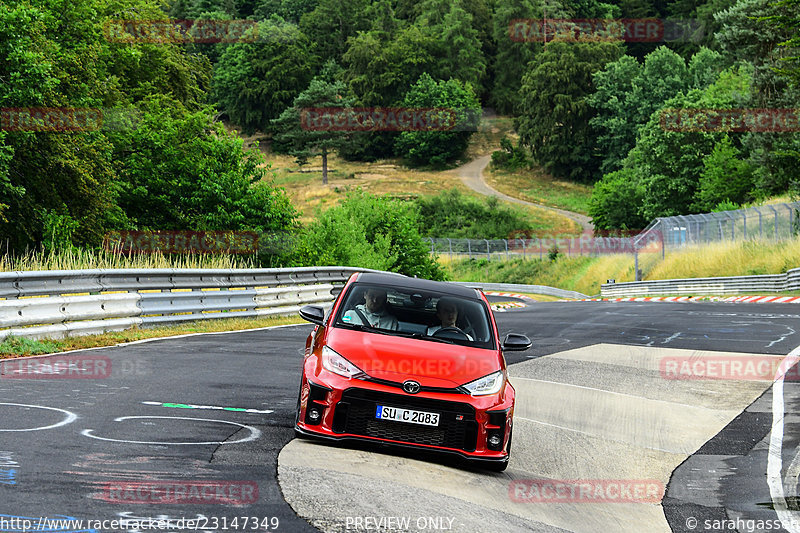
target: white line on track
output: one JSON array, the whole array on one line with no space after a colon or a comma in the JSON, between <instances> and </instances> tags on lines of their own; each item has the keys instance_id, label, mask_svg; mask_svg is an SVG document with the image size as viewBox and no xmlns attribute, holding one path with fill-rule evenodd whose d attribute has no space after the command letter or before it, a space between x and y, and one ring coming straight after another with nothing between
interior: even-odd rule
<instances>
[{"instance_id":1,"label":"white line on track","mask_svg":"<svg viewBox=\"0 0 800 533\"><path fill-rule=\"evenodd\" d=\"M770 439L767 467L767 478L774 509L784 528L790 533L800 533L800 520L788 509L785 496L782 474L782 449L784 430L784 398L783 389L785 373L800 360L800 346L798 346L783 359L776 373L777 378L773 385L772 411L773 417Z\"/></svg>"},{"instance_id":2,"label":"white line on track","mask_svg":"<svg viewBox=\"0 0 800 533\"><path fill-rule=\"evenodd\" d=\"M64 414L65 418L59 422L51 425L31 428L15 429L0 429L0 432L19 432L44 430L57 428L71 423L79 417L75 413L59 408L36 405L21 404L15 403L8 403L2 402L0 406L4 405L40 409L56 411Z\"/></svg>"},{"instance_id":3,"label":"white line on track","mask_svg":"<svg viewBox=\"0 0 800 533\"><path fill-rule=\"evenodd\" d=\"M253 427L229 421L212 419L184 417L154 416L127 416L114 419L115 423L116 422L132 419L167 419L188 420L208 422L213 422L237 426L246 429L250 432L250 436L233 441L216 441L194 442L172 442L150 441L142 441L119 439L100 437L93 434L94 429L84 429L81 434L88 437L104 441L132 444L171 445L210 445L212 444L221 445L241 443L252 441L261 437L261 431Z\"/></svg>"}]
</instances>

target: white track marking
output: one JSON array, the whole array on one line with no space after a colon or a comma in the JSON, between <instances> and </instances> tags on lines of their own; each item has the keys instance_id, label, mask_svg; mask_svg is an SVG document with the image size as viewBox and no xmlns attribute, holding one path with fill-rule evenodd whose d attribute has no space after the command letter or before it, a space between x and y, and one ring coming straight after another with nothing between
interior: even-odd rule
<instances>
[{"instance_id":1,"label":"white track marking","mask_svg":"<svg viewBox=\"0 0 800 533\"><path fill-rule=\"evenodd\" d=\"M79 417L76 414L66 410L57 408L44 406L1 402L0 406L5 405L50 410L60 412L64 414L65 418L61 421L55 424L31 428L15 429L0 429L0 432L16 432L35 431L51 429L67 425L75 421Z\"/></svg>"},{"instance_id":2,"label":"white track marking","mask_svg":"<svg viewBox=\"0 0 800 533\"><path fill-rule=\"evenodd\" d=\"M194 442L170 442L148 441L140 441L100 437L93 434L94 429L84 429L81 434L88 437L104 441L134 444L173 445L221 445L241 443L252 441L261 437L261 431L250 426L229 421L212 419L185 417L153 416L127 416L114 419L115 422L119 422L132 419L162 419L189 420L220 423L238 426L247 429L251 434L247 437L233 441L216 441Z\"/></svg>"},{"instance_id":3,"label":"white track marking","mask_svg":"<svg viewBox=\"0 0 800 533\"><path fill-rule=\"evenodd\" d=\"M788 354L781 363L776 374L777 378L773 385L773 391L772 408L773 420L770 438L767 468L767 478L774 509L784 528L791 533L800 533L800 520L787 508L782 475L782 446L784 431L784 400L783 389L785 372L800 360L800 345Z\"/></svg>"}]
</instances>

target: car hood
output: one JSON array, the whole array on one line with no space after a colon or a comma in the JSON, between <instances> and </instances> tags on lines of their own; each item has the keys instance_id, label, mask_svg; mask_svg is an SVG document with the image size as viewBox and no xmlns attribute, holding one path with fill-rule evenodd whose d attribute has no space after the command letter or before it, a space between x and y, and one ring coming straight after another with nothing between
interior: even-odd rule
<instances>
[{"instance_id":1,"label":"car hood","mask_svg":"<svg viewBox=\"0 0 800 533\"><path fill-rule=\"evenodd\" d=\"M325 343L331 348L372 377L397 382L413 379L417 381L423 386L452 388L469 382L501 369L500 358L495 350L477 348L433 341L339 328L332 328Z\"/></svg>"}]
</instances>

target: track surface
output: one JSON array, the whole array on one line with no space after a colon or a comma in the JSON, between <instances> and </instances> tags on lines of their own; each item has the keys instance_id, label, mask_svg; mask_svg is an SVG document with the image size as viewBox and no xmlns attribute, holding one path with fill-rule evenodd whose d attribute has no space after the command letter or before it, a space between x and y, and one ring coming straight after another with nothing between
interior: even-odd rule
<instances>
[{"instance_id":1,"label":"track surface","mask_svg":"<svg viewBox=\"0 0 800 533\"><path fill-rule=\"evenodd\" d=\"M666 531L737 531L718 521L740 518L739 531L752 531L745 520L776 520L775 500L767 482L768 463L781 459L787 508L797 509L798 442L800 418L794 415L800 395L796 382L787 380L781 394L787 414L779 448L769 457L770 430L775 423L771 382L674 381L659 379L657 360L667 354L694 355L704 351L785 355L799 344L800 314L793 305L568 302L540 303L496 314L502 332L528 333L536 348L508 355L512 380L522 396L542 401L519 404L512 463L507 474L486 474L408 453L396 454L369 448L329 447L303 441L291 441L303 342L311 327L306 325L249 332L187 337L70 354L74 357L97 358L110 364L110 375L93 379L11 379L7 372L0 379L0 531L19 531L1 521L10 517L52 517L59 515L95 520L138 517L201 518L207 526L199 531L252 530L252 525L222 528L221 519L242 516L279 519L278 531L313 531L307 520L326 530L373 530L382 517L384 530L403 530L389 518L425 519L423 531L437 525L454 531L505 530L556 531L651 531L641 526L662 520ZM650 479L663 475L666 488L663 506L656 504L512 503L508 485L515 476L555 479ZM137 495L115 491L113 483L155 480L189 483L208 480L258 487L258 500L236 506L206 499L195 503L135 502ZM624 477L608 478L621 463ZM278 484L278 455L282 449L281 476ZM587 412L593 404L608 411ZM252 412L224 410L220 407L248 409Z\"/></svg>"}]
</instances>

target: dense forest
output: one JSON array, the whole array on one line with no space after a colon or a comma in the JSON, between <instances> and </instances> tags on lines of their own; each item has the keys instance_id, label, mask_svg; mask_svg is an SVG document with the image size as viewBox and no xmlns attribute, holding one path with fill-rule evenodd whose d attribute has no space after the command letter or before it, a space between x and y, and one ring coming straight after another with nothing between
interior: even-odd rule
<instances>
[{"instance_id":1,"label":"dense forest","mask_svg":"<svg viewBox=\"0 0 800 533\"><path fill-rule=\"evenodd\" d=\"M687 120L666 128L664 118L681 111L800 108L800 0L349 0L8 0L0 4L0 102L6 122L0 130L0 241L11 254L32 247L99 246L106 231L124 229L297 231L297 214L284 192L271 186L269 164L223 124L268 136L273 149L305 158L334 151L346 159L366 161L398 156L412 166L447 166L464 154L471 130L358 132L310 131L298 127L300 110L311 107L422 107L495 112L514 116L518 140L503 142L510 156L495 161L543 167L555 177L594 185L590 211L597 228L642 228L654 217L727 208L800 188L800 131L796 114L781 130L706 126ZM340 212L326 215L286 264L345 260L318 252L313 243L345 238L330 227L349 210L371 213L371 224L349 229L369 241L373 265L390 268L425 249L410 245L421 219L420 209L354 194ZM81 132L23 131L8 126L8 109L44 107L105 110L131 117L136 127L100 127ZM240 22L236 39L140 38L129 23L166 20L221 21ZM624 34L538 29L541 19L656 19L662 30L655 39L626 38ZM435 266L426 265L401 271L436 277Z\"/></svg>"}]
</instances>

